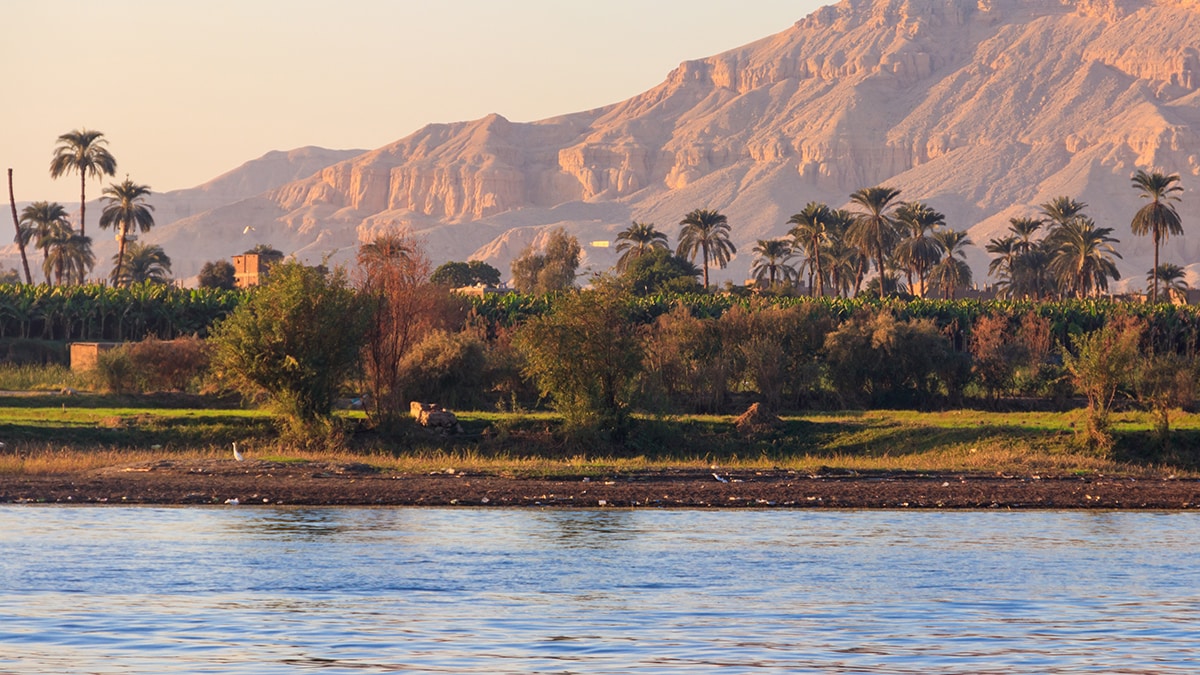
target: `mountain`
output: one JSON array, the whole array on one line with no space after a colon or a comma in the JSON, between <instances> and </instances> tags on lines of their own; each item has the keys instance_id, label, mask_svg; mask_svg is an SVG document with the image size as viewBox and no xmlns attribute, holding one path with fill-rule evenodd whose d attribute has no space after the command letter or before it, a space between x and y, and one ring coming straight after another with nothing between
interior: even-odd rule
<instances>
[{"instance_id":1,"label":"mountain","mask_svg":"<svg viewBox=\"0 0 1200 675\"><path fill-rule=\"evenodd\" d=\"M968 230L977 246L970 258L978 281L985 281L985 242L1005 230L1009 217L1035 214L1038 204L1066 194L1091 204L1087 212L1121 239L1121 273L1140 288L1152 258L1152 242L1129 234L1129 221L1141 203L1129 180L1135 169L1155 167L1182 174L1184 228L1193 229L1200 155L1200 2L1194 0L845 0L814 12L783 32L710 58L684 62L651 90L607 107L529 123L513 123L496 114L470 122L430 125L390 145L325 166L308 176L159 228L147 238L162 243L174 257L236 253L248 225L259 240L309 259L349 260L356 244L384 228L407 227L426 239L433 262L476 257L507 271L511 257L549 228L561 225L584 241L610 240L633 220L653 222L676 238L680 218L694 208L718 209L728 216L739 254L716 279L746 279L754 241L785 234L787 218L813 199L841 207L856 188L884 184L902 189L901 199L922 200L946 214L952 227ZM1168 239L1162 260L1184 264L1200 261L1200 236ZM612 249L590 248L588 264L600 269L613 263Z\"/></svg>"}]
</instances>

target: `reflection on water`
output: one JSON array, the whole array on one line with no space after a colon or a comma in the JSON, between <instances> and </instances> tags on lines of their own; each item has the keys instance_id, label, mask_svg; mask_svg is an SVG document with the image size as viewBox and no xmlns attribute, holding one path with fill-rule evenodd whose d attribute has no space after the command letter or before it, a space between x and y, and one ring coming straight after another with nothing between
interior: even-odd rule
<instances>
[{"instance_id":1,"label":"reflection on water","mask_svg":"<svg viewBox=\"0 0 1200 675\"><path fill-rule=\"evenodd\" d=\"M1198 672L1200 641L1194 628L1200 618L1200 517L1193 513L805 512L596 511L222 508L161 509L0 506L0 673L506 673L897 673Z\"/></svg>"}]
</instances>

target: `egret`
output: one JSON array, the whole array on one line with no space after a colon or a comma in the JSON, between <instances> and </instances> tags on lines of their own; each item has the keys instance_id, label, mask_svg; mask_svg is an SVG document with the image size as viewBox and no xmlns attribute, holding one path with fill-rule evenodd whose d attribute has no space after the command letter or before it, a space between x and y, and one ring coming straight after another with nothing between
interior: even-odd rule
<instances>
[{"instance_id":1,"label":"egret","mask_svg":"<svg viewBox=\"0 0 1200 675\"><path fill-rule=\"evenodd\" d=\"M244 461L245 458L243 454L238 450L236 442L233 442L232 446L234 459L239 462Z\"/></svg>"}]
</instances>

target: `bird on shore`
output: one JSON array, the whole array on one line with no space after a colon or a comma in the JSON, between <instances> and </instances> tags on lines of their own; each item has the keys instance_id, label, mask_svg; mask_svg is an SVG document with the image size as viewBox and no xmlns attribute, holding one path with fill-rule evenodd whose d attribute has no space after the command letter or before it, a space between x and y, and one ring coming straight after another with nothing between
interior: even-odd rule
<instances>
[{"instance_id":1,"label":"bird on shore","mask_svg":"<svg viewBox=\"0 0 1200 675\"><path fill-rule=\"evenodd\" d=\"M246 460L243 454L238 450L237 443L233 441L232 447L234 459L239 462Z\"/></svg>"}]
</instances>

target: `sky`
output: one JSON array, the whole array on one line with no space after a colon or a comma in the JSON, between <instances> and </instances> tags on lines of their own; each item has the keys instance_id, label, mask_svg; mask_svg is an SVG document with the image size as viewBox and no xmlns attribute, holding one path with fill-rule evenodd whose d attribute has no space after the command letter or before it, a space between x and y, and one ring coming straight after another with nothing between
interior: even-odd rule
<instances>
[{"instance_id":1,"label":"sky","mask_svg":"<svg viewBox=\"0 0 1200 675\"><path fill-rule=\"evenodd\" d=\"M818 0L260 0L4 0L0 54L5 72L0 117L0 167L13 168L16 200L78 202L79 184L76 174L50 180L48 169L58 135L83 127L103 132L118 165L117 180L127 177L158 192L194 187L267 152L311 145L336 149L373 149L400 139L429 123L471 120L496 112L513 121L532 121L618 102L659 84L680 61L708 57L784 30L826 2ZM91 182L88 199L99 196L102 182Z\"/></svg>"}]
</instances>

